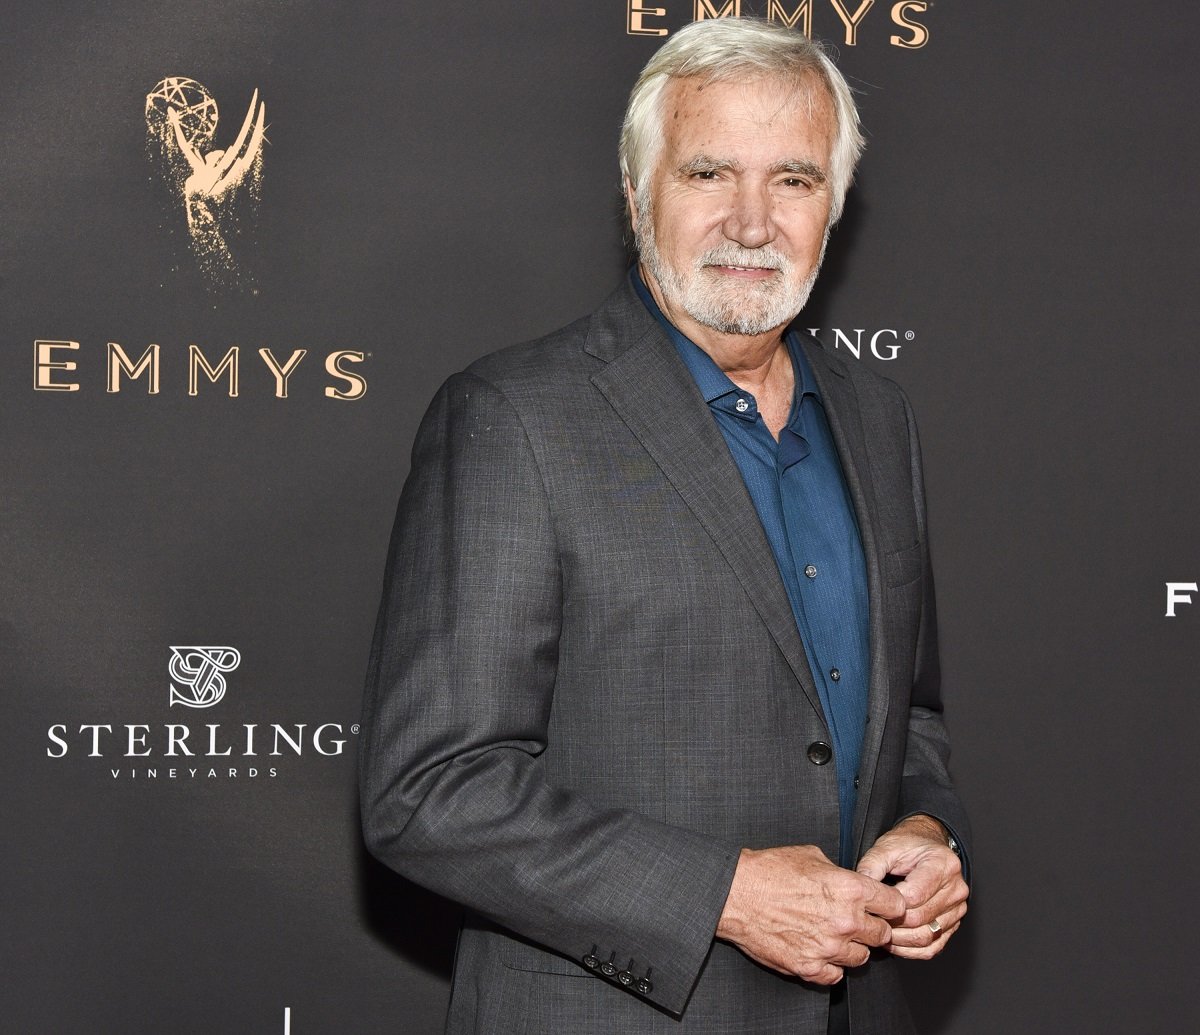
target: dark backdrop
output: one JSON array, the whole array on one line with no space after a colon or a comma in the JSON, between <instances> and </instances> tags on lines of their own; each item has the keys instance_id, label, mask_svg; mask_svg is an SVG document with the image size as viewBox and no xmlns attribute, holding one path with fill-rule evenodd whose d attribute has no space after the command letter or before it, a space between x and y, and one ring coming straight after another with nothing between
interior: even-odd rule
<instances>
[{"instance_id":1,"label":"dark backdrop","mask_svg":"<svg viewBox=\"0 0 1200 1035\"><path fill-rule=\"evenodd\" d=\"M440 1028L454 933L454 908L378 868L359 849L353 772L359 697L392 515L417 421L440 380L482 353L567 323L606 296L624 266L614 147L627 88L660 39L629 28L676 29L706 10L690 0L654 0L659 13L632 19L625 1L437 4L270 2L57 4L8 3L0 47L0 412L3 464L0 641L4 921L0 1014L10 1032L256 1032L307 1032L432 1032ZM1166 618L1167 583L1200 579L1197 419L1194 74L1200 18L1183 4L869 3L849 44L832 0L812 0L812 32L835 43L860 96L870 147L804 325L903 384L923 425L956 775L974 815L976 892L970 919L943 959L907 969L916 1012L928 1033L1182 1032L1200 1024L1190 973L1197 849L1194 754L1200 598ZM231 150L254 89L267 110L255 204L252 166L217 219L235 263L216 277L191 248L183 194L147 145L146 95L172 75L202 82L221 109L212 148ZM241 657L211 707L169 704L171 684L200 703L221 685L192 669L171 677L172 647L234 647ZM159 392L148 393L149 371L106 390L110 341L135 360L158 344ZM239 385L188 376L190 345L213 367L236 346ZM306 349L280 399L262 348L280 361ZM326 371L329 356L368 387L358 399L354 382Z\"/></svg>"}]
</instances>

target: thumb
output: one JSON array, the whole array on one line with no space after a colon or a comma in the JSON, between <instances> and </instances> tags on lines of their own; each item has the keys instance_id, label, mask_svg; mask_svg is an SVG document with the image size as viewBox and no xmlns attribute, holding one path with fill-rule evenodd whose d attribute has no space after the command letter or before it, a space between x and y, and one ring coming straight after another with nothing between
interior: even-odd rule
<instances>
[{"instance_id":1,"label":"thumb","mask_svg":"<svg viewBox=\"0 0 1200 1035\"><path fill-rule=\"evenodd\" d=\"M858 873L881 882L890 872L890 863L885 853L874 846L864 854L855 868Z\"/></svg>"}]
</instances>

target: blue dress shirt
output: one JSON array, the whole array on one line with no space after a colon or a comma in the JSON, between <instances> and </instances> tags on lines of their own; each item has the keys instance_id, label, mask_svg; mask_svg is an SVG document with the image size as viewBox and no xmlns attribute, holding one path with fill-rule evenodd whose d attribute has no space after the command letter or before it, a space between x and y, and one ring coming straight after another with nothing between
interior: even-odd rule
<instances>
[{"instance_id":1,"label":"blue dress shirt","mask_svg":"<svg viewBox=\"0 0 1200 1035\"><path fill-rule=\"evenodd\" d=\"M670 323L654 301L635 266L631 279L643 302L663 326L692 375L730 449L771 546L802 639L830 732L838 779L841 826L840 865L852 867L852 827L867 706L869 670L869 614L865 563L857 524L818 388L796 334L790 331L785 338L795 373L795 390L790 414L777 442L760 416L754 396L735 385L710 357Z\"/></svg>"}]
</instances>

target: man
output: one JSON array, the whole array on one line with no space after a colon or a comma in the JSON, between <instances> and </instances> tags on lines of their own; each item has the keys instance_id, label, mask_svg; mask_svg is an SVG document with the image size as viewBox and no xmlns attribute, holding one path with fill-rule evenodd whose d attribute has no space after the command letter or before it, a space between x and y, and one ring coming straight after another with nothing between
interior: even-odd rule
<instances>
[{"instance_id":1,"label":"man","mask_svg":"<svg viewBox=\"0 0 1200 1035\"><path fill-rule=\"evenodd\" d=\"M622 137L623 180L640 263L598 312L544 339L484 358L443 385L420 428L396 523L368 683L362 763L363 826L372 851L388 865L469 908L458 946L448 1028L451 1032L905 1032L912 1027L899 992L893 957L928 958L943 948L967 909L959 858L967 823L947 775L920 468L912 417L898 388L861 367L826 355L814 339L785 329L805 303L861 147L853 101L840 73L804 36L760 21L732 19L699 22L675 34L648 64L632 94Z\"/></svg>"}]
</instances>

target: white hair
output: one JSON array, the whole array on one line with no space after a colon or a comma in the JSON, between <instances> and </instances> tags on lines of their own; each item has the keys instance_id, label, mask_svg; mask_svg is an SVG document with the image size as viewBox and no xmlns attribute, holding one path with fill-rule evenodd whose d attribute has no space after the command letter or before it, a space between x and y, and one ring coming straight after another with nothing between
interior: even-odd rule
<instances>
[{"instance_id":1,"label":"white hair","mask_svg":"<svg viewBox=\"0 0 1200 1035\"><path fill-rule=\"evenodd\" d=\"M830 182L832 193L830 226L840 217L855 167L864 145L857 109L849 86L820 43L811 41L800 32L757 18L727 18L696 21L676 32L649 60L632 89L622 128L618 155L622 174L639 194L656 160L663 141L662 99L667 86L672 79L700 78L706 83L762 78L775 78L800 84L815 76L826 88L833 106L837 127L830 159Z\"/></svg>"}]
</instances>

